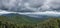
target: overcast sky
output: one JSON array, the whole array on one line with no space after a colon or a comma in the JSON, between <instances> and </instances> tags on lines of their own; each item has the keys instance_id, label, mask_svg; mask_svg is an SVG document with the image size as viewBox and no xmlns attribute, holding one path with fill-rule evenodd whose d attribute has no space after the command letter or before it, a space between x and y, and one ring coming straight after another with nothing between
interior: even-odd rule
<instances>
[{"instance_id":1,"label":"overcast sky","mask_svg":"<svg viewBox=\"0 0 60 28\"><path fill-rule=\"evenodd\" d=\"M42 14L40 12L42 12L43 14L47 12L47 13L50 13L51 12L51 13L54 12L54 15L56 11L58 14L60 14L59 10L60 11L60 0L0 0L0 14L2 10L2 12L7 12L8 13L7 11L13 11L13 12L15 11L15 12L33 12L34 14ZM22 13L22 14L32 14L32 13ZM37 12L35 13L35 12ZM3 11L4 10L4 11ZM52 12L51 11L52 11ZM9 13L10 13L10 12Z\"/></svg>"},{"instance_id":2,"label":"overcast sky","mask_svg":"<svg viewBox=\"0 0 60 28\"><path fill-rule=\"evenodd\" d=\"M46 15L54 14L52 15L56 14L54 15L58 14L59 16L60 12L60 0L0 0L0 13L3 14L13 13L18 12L20 14L26 14L26 15L31 14L48 14ZM21 12L25 12L26 13L21 13ZM8 12L9 10L10 12ZM31 15L33 16L35 15ZM12 11L13 12L11 12L11 11ZM27 12L28 12L29 13L27 13ZM30 12L31 12L31 13L30 14Z\"/></svg>"},{"instance_id":3,"label":"overcast sky","mask_svg":"<svg viewBox=\"0 0 60 28\"><path fill-rule=\"evenodd\" d=\"M0 8L3 10L15 11L25 11L23 12L28 11L38 12L43 11L59 11L60 9L59 10L60 6L60 0L0 0ZM3 9L3 8L4 8L5 9Z\"/></svg>"}]
</instances>

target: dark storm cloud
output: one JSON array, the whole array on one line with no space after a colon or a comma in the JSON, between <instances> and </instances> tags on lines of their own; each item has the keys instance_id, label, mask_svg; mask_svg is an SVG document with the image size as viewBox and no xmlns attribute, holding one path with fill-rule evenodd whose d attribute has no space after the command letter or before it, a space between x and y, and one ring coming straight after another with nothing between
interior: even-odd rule
<instances>
[{"instance_id":1,"label":"dark storm cloud","mask_svg":"<svg viewBox=\"0 0 60 28\"><path fill-rule=\"evenodd\" d=\"M34 11L39 10L37 8L42 6L44 2L44 0L0 0L1 1L0 4L0 8L5 8L3 9L7 8L8 10L12 10L13 8L13 11L18 11L27 10Z\"/></svg>"},{"instance_id":2,"label":"dark storm cloud","mask_svg":"<svg viewBox=\"0 0 60 28\"><path fill-rule=\"evenodd\" d=\"M15 11L22 11L23 12L27 11L28 13L28 11L33 12L34 10L34 12L47 11L56 11L60 10L59 7L60 9L60 0L0 0L0 7L2 10Z\"/></svg>"}]
</instances>

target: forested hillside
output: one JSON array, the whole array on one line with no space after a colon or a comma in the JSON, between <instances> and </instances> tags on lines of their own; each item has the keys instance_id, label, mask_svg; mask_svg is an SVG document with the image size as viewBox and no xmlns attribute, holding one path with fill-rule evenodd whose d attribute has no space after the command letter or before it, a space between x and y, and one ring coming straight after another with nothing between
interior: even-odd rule
<instances>
[{"instance_id":1,"label":"forested hillside","mask_svg":"<svg viewBox=\"0 0 60 28\"><path fill-rule=\"evenodd\" d=\"M10 17L6 17L6 16L0 16L0 28L60 28L60 18L50 18L48 20L44 20L44 21L37 21L36 23L34 22L35 20L33 21L33 20L31 20L31 18L30 19L25 17L25 18L19 17L19 16L14 16L10 18ZM33 18L32 18L33 19ZM27 20L28 19L28 20ZM38 22L38 23L37 23Z\"/></svg>"},{"instance_id":2,"label":"forested hillside","mask_svg":"<svg viewBox=\"0 0 60 28\"><path fill-rule=\"evenodd\" d=\"M38 23L38 28L60 28L60 19L58 18L52 18L47 20L43 22L42 21L39 25Z\"/></svg>"},{"instance_id":3,"label":"forested hillside","mask_svg":"<svg viewBox=\"0 0 60 28\"><path fill-rule=\"evenodd\" d=\"M28 23L32 24L33 22L33 24L39 22L40 20L36 18L30 17L25 15L13 14L4 14L6 15L2 15L1 14L0 19L4 21L8 21L16 23L21 23L19 24L26 23L24 24Z\"/></svg>"}]
</instances>

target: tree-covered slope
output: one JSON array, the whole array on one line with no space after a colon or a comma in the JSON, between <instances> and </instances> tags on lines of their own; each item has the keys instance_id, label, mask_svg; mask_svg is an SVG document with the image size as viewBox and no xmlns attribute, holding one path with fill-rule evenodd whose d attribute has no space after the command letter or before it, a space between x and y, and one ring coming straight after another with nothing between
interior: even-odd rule
<instances>
[{"instance_id":1,"label":"tree-covered slope","mask_svg":"<svg viewBox=\"0 0 60 28\"><path fill-rule=\"evenodd\" d=\"M43 20L41 19L30 17L25 15L13 14L3 14L5 15L1 15L0 18L0 28L60 28L60 18L50 18L46 19L44 18Z\"/></svg>"},{"instance_id":2,"label":"tree-covered slope","mask_svg":"<svg viewBox=\"0 0 60 28\"><path fill-rule=\"evenodd\" d=\"M50 18L47 20L43 21L36 24L30 24L32 23L28 24L22 23L23 24L18 23L20 24L12 22L8 21L3 21L5 20L1 21L0 22L0 28L60 28L60 18Z\"/></svg>"},{"instance_id":3,"label":"tree-covered slope","mask_svg":"<svg viewBox=\"0 0 60 28\"><path fill-rule=\"evenodd\" d=\"M45 21L38 24L38 28L60 28L60 18L52 18L50 19L49 19Z\"/></svg>"},{"instance_id":4,"label":"tree-covered slope","mask_svg":"<svg viewBox=\"0 0 60 28\"><path fill-rule=\"evenodd\" d=\"M22 23L20 24L25 23L36 23L40 21L39 19L31 17L25 15L13 14L5 14L0 16L0 20L4 21L8 21L16 23Z\"/></svg>"}]
</instances>

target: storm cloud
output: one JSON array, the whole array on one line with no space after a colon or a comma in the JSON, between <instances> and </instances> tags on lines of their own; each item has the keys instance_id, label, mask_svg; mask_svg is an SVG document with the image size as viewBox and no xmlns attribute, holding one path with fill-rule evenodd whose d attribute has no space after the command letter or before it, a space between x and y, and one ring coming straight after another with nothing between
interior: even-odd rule
<instances>
[{"instance_id":1,"label":"storm cloud","mask_svg":"<svg viewBox=\"0 0 60 28\"><path fill-rule=\"evenodd\" d=\"M0 8L3 10L15 11L19 11L20 13L20 11L24 12L27 11L28 12L29 11L34 12L47 11L58 11L60 7L60 0L0 0Z\"/></svg>"}]
</instances>

